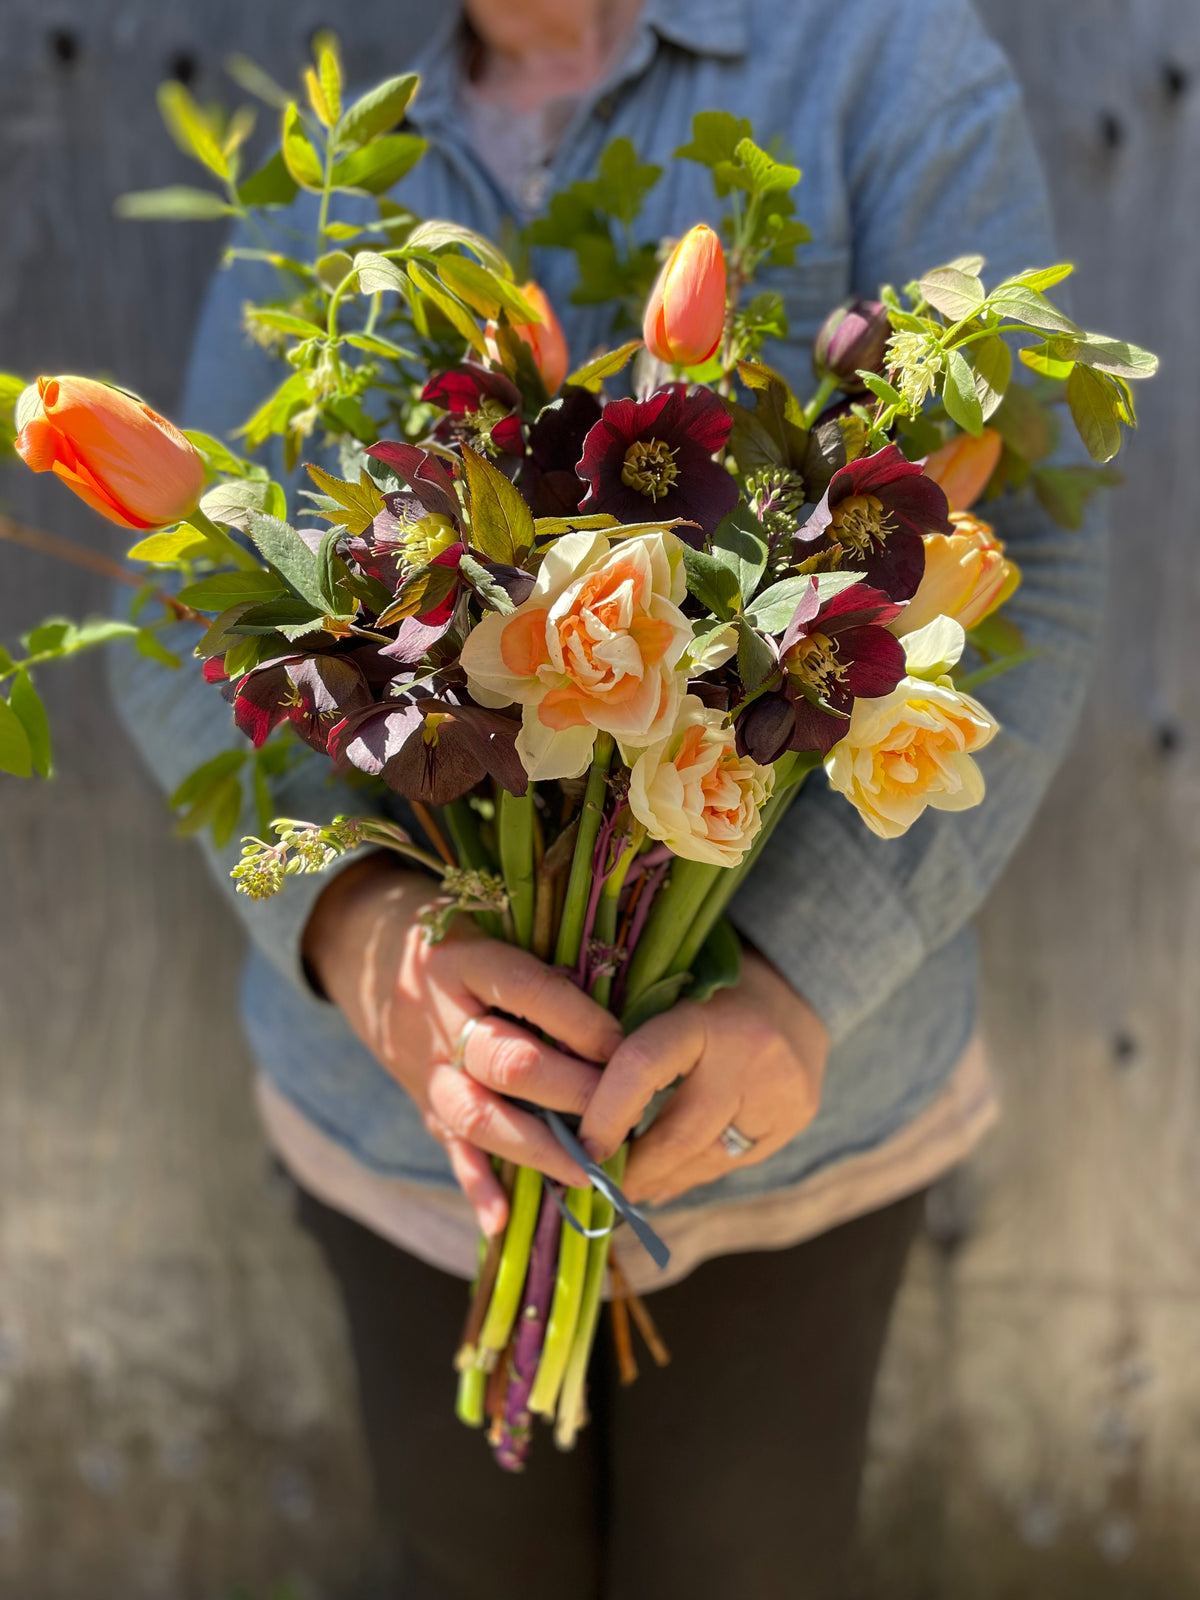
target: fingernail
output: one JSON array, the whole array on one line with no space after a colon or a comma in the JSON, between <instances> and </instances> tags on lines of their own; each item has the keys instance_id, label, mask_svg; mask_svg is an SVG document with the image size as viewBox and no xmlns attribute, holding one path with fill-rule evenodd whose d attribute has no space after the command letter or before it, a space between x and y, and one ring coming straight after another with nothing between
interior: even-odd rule
<instances>
[{"instance_id":1,"label":"fingernail","mask_svg":"<svg viewBox=\"0 0 1200 1600\"><path fill-rule=\"evenodd\" d=\"M485 1233L489 1236L493 1236L503 1231L507 1221L507 1208L503 1203L498 1201L485 1207L481 1215L481 1225Z\"/></svg>"}]
</instances>

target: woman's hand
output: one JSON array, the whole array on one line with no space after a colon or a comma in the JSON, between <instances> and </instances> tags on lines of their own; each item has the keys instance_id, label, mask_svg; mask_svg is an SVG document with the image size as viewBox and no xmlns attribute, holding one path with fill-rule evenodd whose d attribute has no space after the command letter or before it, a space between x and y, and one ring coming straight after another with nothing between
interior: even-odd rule
<instances>
[{"instance_id":1,"label":"woman's hand","mask_svg":"<svg viewBox=\"0 0 1200 1600\"><path fill-rule=\"evenodd\" d=\"M619 1023L565 978L528 953L480 935L465 917L457 919L451 936L439 945L428 944L417 918L436 890L429 879L374 856L343 871L318 900L305 931L304 955L330 998L342 1009L356 1034L414 1099L432 1133L445 1145L454 1173L487 1234L497 1232L507 1220L507 1202L487 1153L538 1169L568 1185L583 1186L588 1179L540 1120L503 1100L504 1093L560 1111L582 1114L600 1077L599 1069L621 1042ZM516 1023L485 1013L498 1008L553 1036L582 1061L556 1050ZM483 1019L471 1030L458 1067L452 1064L463 1027L473 1016Z\"/></svg>"},{"instance_id":2,"label":"woman's hand","mask_svg":"<svg viewBox=\"0 0 1200 1600\"><path fill-rule=\"evenodd\" d=\"M647 1132L633 1144L624 1187L631 1200L660 1203L775 1154L809 1123L817 1113L829 1039L820 1018L755 950L745 950L740 981L701 1005L685 1001L640 1027L613 1053L584 1115L579 1135L598 1160L611 1155L640 1119L654 1093L682 1077L684 1081ZM756 1143L747 1154L732 1159L719 1141L729 1124Z\"/></svg>"}]
</instances>

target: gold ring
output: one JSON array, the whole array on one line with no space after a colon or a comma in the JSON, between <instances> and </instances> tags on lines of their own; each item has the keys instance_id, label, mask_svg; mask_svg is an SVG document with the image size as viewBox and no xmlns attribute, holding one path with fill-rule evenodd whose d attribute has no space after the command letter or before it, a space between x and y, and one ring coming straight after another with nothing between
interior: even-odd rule
<instances>
[{"instance_id":1,"label":"gold ring","mask_svg":"<svg viewBox=\"0 0 1200 1600\"><path fill-rule=\"evenodd\" d=\"M454 1070L465 1073L465 1052L474 1029L480 1022L485 1014L478 1014L470 1017L464 1022L458 1034L449 1064Z\"/></svg>"}]
</instances>

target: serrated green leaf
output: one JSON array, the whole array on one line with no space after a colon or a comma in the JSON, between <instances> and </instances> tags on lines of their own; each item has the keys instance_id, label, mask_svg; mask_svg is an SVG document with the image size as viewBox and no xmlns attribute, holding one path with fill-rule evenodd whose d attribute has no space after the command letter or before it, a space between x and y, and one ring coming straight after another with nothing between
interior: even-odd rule
<instances>
[{"instance_id":1,"label":"serrated green leaf","mask_svg":"<svg viewBox=\"0 0 1200 1600\"><path fill-rule=\"evenodd\" d=\"M337 545L347 532L346 526L334 526L324 534L318 554L318 572L325 612L329 617L352 618L357 612L357 603L351 592L353 580L348 566L338 553Z\"/></svg>"},{"instance_id":2,"label":"serrated green leaf","mask_svg":"<svg viewBox=\"0 0 1200 1600\"><path fill-rule=\"evenodd\" d=\"M699 112L693 117L691 142L677 148L675 154L677 158L694 161L713 170L719 163L732 161L736 150L741 141L752 136L753 129L750 121L723 111Z\"/></svg>"},{"instance_id":3,"label":"serrated green leaf","mask_svg":"<svg viewBox=\"0 0 1200 1600\"><path fill-rule=\"evenodd\" d=\"M974 375L963 353L957 349L950 349L946 354L946 370L942 399L949 417L968 433L978 436L982 430L983 422L982 408L976 391Z\"/></svg>"},{"instance_id":4,"label":"serrated green leaf","mask_svg":"<svg viewBox=\"0 0 1200 1600\"><path fill-rule=\"evenodd\" d=\"M802 174L800 168L776 160L747 136L738 142L734 152L734 161L746 176L737 184L754 194L761 195L787 191L800 182ZM717 171L724 177L726 169L723 165Z\"/></svg>"},{"instance_id":5,"label":"serrated green leaf","mask_svg":"<svg viewBox=\"0 0 1200 1600\"><path fill-rule=\"evenodd\" d=\"M716 617L723 621L730 621L738 611L741 598L736 578L730 570L712 556L684 544L682 548L689 592Z\"/></svg>"},{"instance_id":6,"label":"serrated green leaf","mask_svg":"<svg viewBox=\"0 0 1200 1600\"><path fill-rule=\"evenodd\" d=\"M160 84L157 94L159 110L168 129L179 148L186 154L200 162L220 178L228 180L230 176L229 163L208 121L183 84L172 80Z\"/></svg>"},{"instance_id":7,"label":"serrated green leaf","mask_svg":"<svg viewBox=\"0 0 1200 1600\"><path fill-rule=\"evenodd\" d=\"M33 759L30 740L23 723L7 701L0 697L0 771L17 777L26 778L33 774Z\"/></svg>"},{"instance_id":8,"label":"serrated green leaf","mask_svg":"<svg viewBox=\"0 0 1200 1600\"><path fill-rule=\"evenodd\" d=\"M312 551L298 532L284 520L258 512L250 512L245 530L257 548L301 598L320 610L324 604L316 554Z\"/></svg>"},{"instance_id":9,"label":"serrated green leaf","mask_svg":"<svg viewBox=\"0 0 1200 1600\"><path fill-rule=\"evenodd\" d=\"M776 657L766 640L749 622L745 617L737 617L736 622L738 637L737 661L738 675L748 694L760 688L777 666Z\"/></svg>"},{"instance_id":10,"label":"serrated green leaf","mask_svg":"<svg viewBox=\"0 0 1200 1600\"><path fill-rule=\"evenodd\" d=\"M334 164L332 178L334 187L362 190L372 194L382 194L399 182L425 153L428 143L417 135L395 134L379 138L346 156Z\"/></svg>"},{"instance_id":11,"label":"serrated green leaf","mask_svg":"<svg viewBox=\"0 0 1200 1600\"><path fill-rule=\"evenodd\" d=\"M181 185L172 185L153 190L131 192L119 196L114 203L114 214L124 220L163 220L167 221L212 220L235 214L235 208L214 192Z\"/></svg>"},{"instance_id":12,"label":"serrated green leaf","mask_svg":"<svg viewBox=\"0 0 1200 1600\"><path fill-rule=\"evenodd\" d=\"M10 699L11 709L23 726L28 741L33 769L46 780L52 775L53 763L49 724L44 705L28 673L20 669L15 676Z\"/></svg>"},{"instance_id":13,"label":"serrated green leaf","mask_svg":"<svg viewBox=\"0 0 1200 1600\"><path fill-rule=\"evenodd\" d=\"M1067 383L1067 398L1073 419L1090 456L1099 464L1105 464L1116 456L1121 446L1121 431L1112 391L1104 379L1087 366L1078 365L1073 368Z\"/></svg>"},{"instance_id":14,"label":"serrated green leaf","mask_svg":"<svg viewBox=\"0 0 1200 1600\"><path fill-rule=\"evenodd\" d=\"M319 193L324 187L323 161L308 137L296 102L290 102L283 112L282 127L282 155L289 174L299 186Z\"/></svg>"},{"instance_id":15,"label":"serrated green leaf","mask_svg":"<svg viewBox=\"0 0 1200 1600\"><path fill-rule=\"evenodd\" d=\"M589 361L569 375L565 385L583 388L592 393L598 393L605 379L621 371L643 345L639 338L628 342Z\"/></svg>"},{"instance_id":16,"label":"serrated green leaf","mask_svg":"<svg viewBox=\"0 0 1200 1600\"><path fill-rule=\"evenodd\" d=\"M1009 347L1000 337L990 336L970 346L970 363L973 369L975 388L981 407L982 421L987 422L999 408L1010 383L1012 374L1012 355Z\"/></svg>"},{"instance_id":17,"label":"serrated green leaf","mask_svg":"<svg viewBox=\"0 0 1200 1600\"><path fill-rule=\"evenodd\" d=\"M412 572L406 577L394 601L377 617L377 627L388 627L409 617L422 615L434 609L449 596L458 580L456 571L451 565L431 563Z\"/></svg>"},{"instance_id":18,"label":"serrated green leaf","mask_svg":"<svg viewBox=\"0 0 1200 1600\"><path fill-rule=\"evenodd\" d=\"M763 577L768 557L768 545L762 526L748 506L740 505L725 517L714 532L711 542L711 552L714 558L731 571L737 583L743 607L750 601Z\"/></svg>"},{"instance_id":19,"label":"serrated green leaf","mask_svg":"<svg viewBox=\"0 0 1200 1600\"><path fill-rule=\"evenodd\" d=\"M336 520L344 523L348 532L356 536L364 533L384 505L383 493L366 472L361 468L359 482L355 484L336 478L315 464L306 464L306 471L319 489L333 500L339 511Z\"/></svg>"},{"instance_id":20,"label":"serrated green leaf","mask_svg":"<svg viewBox=\"0 0 1200 1600\"><path fill-rule=\"evenodd\" d=\"M502 614L511 614L515 609L515 605L505 589L494 579L486 567L465 552L460 559L459 572L483 602L491 609Z\"/></svg>"},{"instance_id":21,"label":"serrated green leaf","mask_svg":"<svg viewBox=\"0 0 1200 1600\"><path fill-rule=\"evenodd\" d=\"M472 544L491 559L508 565L519 566L532 549L535 533L533 518L527 503L513 484L484 458L464 444L462 449L469 495Z\"/></svg>"},{"instance_id":22,"label":"serrated green leaf","mask_svg":"<svg viewBox=\"0 0 1200 1600\"><path fill-rule=\"evenodd\" d=\"M243 205L249 207L262 207L285 206L293 202L298 191L298 185L288 169L281 149L274 152L264 165L239 185L238 196Z\"/></svg>"},{"instance_id":23,"label":"serrated green leaf","mask_svg":"<svg viewBox=\"0 0 1200 1600\"><path fill-rule=\"evenodd\" d=\"M197 610L218 613L243 601L254 604L282 596L287 592L274 573L261 570L217 573L203 578L181 589L177 597L181 603Z\"/></svg>"},{"instance_id":24,"label":"serrated green leaf","mask_svg":"<svg viewBox=\"0 0 1200 1600\"><path fill-rule=\"evenodd\" d=\"M1021 282L1000 286L987 297L987 306L1007 318L1015 318L1034 328L1050 332L1078 335L1083 331L1055 307L1038 291Z\"/></svg>"},{"instance_id":25,"label":"serrated green leaf","mask_svg":"<svg viewBox=\"0 0 1200 1600\"><path fill-rule=\"evenodd\" d=\"M387 133L401 122L420 82L417 74L409 73L389 78L365 93L347 109L337 129L338 143L364 144L379 135Z\"/></svg>"},{"instance_id":26,"label":"serrated green leaf","mask_svg":"<svg viewBox=\"0 0 1200 1600\"><path fill-rule=\"evenodd\" d=\"M982 307L985 297L983 285L979 278L955 266L949 265L935 269L920 278L920 290L925 299L953 324L974 315Z\"/></svg>"}]
</instances>

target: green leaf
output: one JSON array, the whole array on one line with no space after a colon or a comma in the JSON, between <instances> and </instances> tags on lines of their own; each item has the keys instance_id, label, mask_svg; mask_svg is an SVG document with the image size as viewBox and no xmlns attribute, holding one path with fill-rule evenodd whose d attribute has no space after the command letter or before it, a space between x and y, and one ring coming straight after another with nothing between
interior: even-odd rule
<instances>
[{"instance_id":1,"label":"green leaf","mask_svg":"<svg viewBox=\"0 0 1200 1600\"><path fill-rule=\"evenodd\" d=\"M405 241L405 250L414 254L436 255L449 246L468 249L485 265L504 276L510 275L511 269L503 254L485 236L459 224L442 220L433 220L419 224Z\"/></svg>"},{"instance_id":2,"label":"green leaf","mask_svg":"<svg viewBox=\"0 0 1200 1600\"><path fill-rule=\"evenodd\" d=\"M242 613L233 627L235 633L262 634L278 631L290 640L321 630L324 615L322 607L303 599L285 598L251 606Z\"/></svg>"},{"instance_id":3,"label":"green leaf","mask_svg":"<svg viewBox=\"0 0 1200 1600\"><path fill-rule=\"evenodd\" d=\"M925 299L953 324L971 317L982 307L985 297L983 284L978 277L952 264L932 270L920 279L920 290Z\"/></svg>"},{"instance_id":4,"label":"green leaf","mask_svg":"<svg viewBox=\"0 0 1200 1600\"><path fill-rule=\"evenodd\" d=\"M332 293L337 291L352 269L353 260L345 250L332 250L319 257L313 269L320 284Z\"/></svg>"},{"instance_id":5,"label":"green leaf","mask_svg":"<svg viewBox=\"0 0 1200 1600\"><path fill-rule=\"evenodd\" d=\"M265 469L237 456L221 441L199 430L183 430L186 437L204 458L206 466L211 473L227 473L237 477L266 477Z\"/></svg>"},{"instance_id":6,"label":"green leaf","mask_svg":"<svg viewBox=\"0 0 1200 1600\"><path fill-rule=\"evenodd\" d=\"M873 372L863 369L855 374L872 394L889 406L894 405L903 409L905 405L902 395L887 380Z\"/></svg>"},{"instance_id":7,"label":"green leaf","mask_svg":"<svg viewBox=\"0 0 1200 1600\"><path fill-rule=\"evenodd\" d=\"M290 101L283 114L282 127L282 155L289 174L298 185L311 191L320 192L324 186L324 173L322 158L309 139L296 103Z\"/></svg>"},{"instance_id":8,"label":"green leaf","mask_svg":"<svg viewBox=\"0 0 1200 1600\"><path fill-rule=\"evenodd\" d=\"M689 592L716 617L727 622L737 613L741 598L737 580L730 570L712 556L684 544L682 548Z\"/></svg>"},{"instance_id":9,"label":"green leaf","mask_svg":"<svg viewBox=\"0 0 1200 1600\"><path fill-rule=\"evenodd\" d=\"M266 479L243 479L218 484L205 494L200 503L200 510L212 520L246 532L251 514L258 512L282 519L286 517L286 498L280 485Z\"/></svg>"},{"instance_id":10,"label":"green leaf","mask_svg":"<svg viewBox=\"0 0 1200 1600\"><path fill-rule=\"evenodd\" d=\"M428 143L416 135L396 134L379 138L334 163L332 181L335 187L362 190L374 194L382 194L399 182L425 153Z\"/></svg>"},{"instance_id":11,"label":"green leaf","mask_svg":"<svg viewBox=\"0 0 1200 1600\"><path fill-rule=\"evenodd\" d=\"M715 170L719 179L759 196L787 191L799 183L802 175L798 167L778 162L749 137L744 137L736 144L733 162L721 162Z\"/></svg>"},{"instance_id":12,"label":"green leaf","mask_svg":"<svg viewBox=\"0 0 1200 1600\"><path fill-rule=\"evenodd\" d=\"M240 817L242 806L242 789L240 779L236 774L229 774L207 787L202 795L178 821L176 828L180 835L187 836L209 826L215 846L222 848L229 840Z\"/></svg>"},{"instance_id":13,"label":"green leaf","mask_svg":"<svg viewBox=\"0 0 1200 1600\"><path fill-rule=\"evenodd\" d=\"M1155 354L1124 341L1114 340L1088 333L1076 346L1075 357L1077 361L1095 370L1128 379L1148 379L1158 372L1159 360Z\"/></svg>"},{"instance_id":14,"label":"green leaf","mask_svg":"<svg viewBox=\"0 0 1200 1600\"><path fill-rule=\"evenodd\" d=\"M28 673L20 669L15 676L11 693L10 706L23 727L28 741L33 769L43 778L47 779L52 775L53 765L49 724L44 705Z\"/></svg>"},{"instance_id":15,"label":"green leaf","mask_svg":"<svg viewBox=\"0 0 1200 1600\"><path fill-rule=\"evenodd\" d=\"M192 560L208 551L209 541L189 525L183 524L177 530L152 534L134 544L127 552L127 558L162 565L169 565Z\"/></svg>"},{"instance_id":16,"label":"green leaf","mask_svg":"<svg viewBox=\"0 0 1200 1600\"><path fill-rule=\"evenodd\" d=\"M773 368L761 362L743 361L738 364L738 374L744 384L755 393L754 419L773 444L772 457L778 464L801 470L808 447L808 431L805 424L803 408L784 377ZM740 466L745 466L735 451Z\"/></svg>"},{"instance_id":17,"label":"green leaf","mask_svg":"<svg viewBox=\"0 0 1200 1600\"><path fill-rule=\"evenodd\" d=\"M1022 363L1037 374L1055 381L1061 381L1067 379L1075 364L1074 353L1078 348L1078 340L1060 338L1049 340L1040 345L1022 348L1019 353Z\"/></svg>"},{"instance_id":18,"label":"green leaf","mask_svg":"<svg viewBox=\"0 0 1200 1600\"><path fill-rule=\"evenodd\" d=\"M737 617L736 624L738 639L737 660L738 674L747 692L751 693L760 687L777 667L776 656L763 636L743 617Z\"/></svg>"},{"instance_id":19,"label":"green leaf","mask_svg":"<svg viewBox=\"0 0 1200 1600\"><path fill-rule=\"evenodd\" d=\"M356 536L365 533L384 504L383 493L366 472L360 468L359 482L355 484L334 477L322 468L313 464L306 464L306 470L317 487L332 499L344 514L336 519L345 523L348 532Z\"/></svg>"},{"instance_id":20,"label":"green leaf","mask_svg":"<svg viewBox=\"0 0 1200 1600\"><path fill-rule=\"evenodd\" d=\"M489 608L502 614L511 614L515 609L515 605L505 589L494 579L486 567L465 552L459 560L459 573Z\"/></svg>"},{"instance_id":21,"label":"green leaf","mask_svg":"<svg viewBox=\"0 0 1200 1600\"><path fill-rule=\"evenodd\" d=\"M291 374L245 423L240 431L246 440L247 447L252 450L260 448L273 434L282 433L291 417L311 403L306 374L298 371Z\"/></svg>"},{"instance_id":22,"label":"green leaf","mask_svg":"<svg viewBox=\"0 0 1200 1600\"><path fill-rule=\"evenodd\" d=\"M1018 653L1025 648L1024 635L1019 627L1000 610L986 617L967 632L967 641L980 653L989 657L1003 657Z\"/></svg>"},{"instance_id":23,"label":"green leaf","mask_svg":"<svg viewBox=\"0 0 1200 1600\"><path fill-rule=\"evenodd\" d=\"M1039 291L1021 283L1000 286L987 297L987 306L1005 316L1022 321L1032 327L1051 332L1077 335L1081 333L1079 327L1056 308Z\"/></svg>"},{"instance_id":24,"label":"green leaf","mask_svg":"<svg viewBox=\"0 0 1200 1600\"><path fill-rule=\"evenodd\" d=\"M33 758L30 740L22 721L7 701L0 697L0 772L23 778L31 776L33 771Z\"/></svg>"},{"instance_id":25,"label":"green leaf","mask_svg":"<svg viewBox=\"0 0 1200 1600\"><path fill-rule=\"evenodd\" d=\"M702 1004L721 989L736 985L740 978L742 950L740 937L728 919L721 916L714 925L692 964L692 983L688 991L688 1000Z\"/></svg>"},{"instance_id":26,"label":"green leaf","mask_svg":"<svg viewBox=\"0 0 1200 1600\"><path fill-rule=\"evenodd\" d=\"M723 111L698 112L693 118L691 142L675 149L676 158L694 161L713 170L723 162L733 162L736 149L743 139L750 138L753 131L751 121Z\"/></svg>"},{"instance_id":27,"label":"green leaf","mask_svg":"<svg viewBox=\"0 0 1200 1600\"><path fill-rule=\"evenodd\" d=\"M182 664L179 656L165 647L150 628L140 628L135 639L135 647L139 654L170 669L178 669Z\"/></svg>"},{"instance_id":28,"label":"green leaf","mask_svg":"<svg viewBox=\"0 0 1200 1600\"><path fill-rule=\"evenodd\" d=\"M119 196L114 203L114 215L125 220L164 220L168 221L211 220L235 214L235 208L214 192L181 185L172 185L153 190L131 192Z\"/></svg>"},{"instance_id":29,"label":"green leaf","mask_svg":"<svg viewBox=\"0 0 1200 1600\"><path fill-rule=\"evenodd\" d=\"M1004 401L991 419L991 424L1001 435L1009 449L1025 460L1034 463L1041 461L1051 454L1055 446L1055 430L1051 418L1027 385L1016 383L1009 386Z\"/></svg>"},{"instance_id":30,"label":"green leaf","mask_svg":"<svg viewBox=\"0 0 1200 1600\"><path fill-rule=\"evenodd\" d=\"M603 531L618 528L617 519L607 512L590 515L574 515L567 517L543 517L535 519L535 537L540 541L557 538L572 531Z\"/></svg>"},{"instance_id":31,"label":"green leaf","mask_svg":"<svg viewBox=\"0 0 1200 1600\"><path fill-rule=\"evenodd\" d=\"M348 334L343 337L345 343L355 348L374 355L397 361L416 360L415 353L378 335Z\"/></svg>"},{"instance_id":32,"label":"green leaf","mask_svg":"<svg viewBox=\"0 0 1200 1600\"><path fill-rule=\"evenodd\" d=\"M263 571L220 572L206 577L181 589L177 597L181 603L197 610L218 613L242 601L256 604L263 601L284 596L287 590L274 573Z\"/></svg>"},{"instance_id":33,"label":"green leaf","mask_svg":"<svg viewBox=\"0 0 1200 1600\"><path fill-rule=\"evenodd\" d=\"M309 320L290 313L269 308L254 306L249 314L255 323L267 328L293 335L300 338L325 338L326 330Z\"/></svg>"},{"instance_id":34,"label":"green leaf","mask_svg":"<svg viewBox=\"0 0 1200 1600\"><path fill-rule=\"evenodd\" d=\"M317 70L323 100L331 123L336 123L341 115L342 74L336 38L330 32L321 32L315 41Z\"/></svg>"},{"instance_id":35,"label":"green leaf","mask_svg":"<svg viewBox=\"0 0 1200 1600\"><path fill-rule=\"evenodd\" d=\"M781 633L790 622L802 598L809 592L813 580L810 574L782 579L762 592L748 612L749 618L754 625L766 633L774 634Z\"/></svg>"},{"instance_id":36,"label":"green leaf","mask_svg":"<svg viewBox=\"0 0 1200 1600\"><path fill-rule=\"evenodd\" d=\"M407 274L420 293L436 307L462 337L480 354L486 354L486 345L481 331L469 311L431 274L414 259L407 263Z\"/></svg>"},{"instance_id":37,"label":"green leaf","mask_svg":"<svg viewBox=\"0 0 1200 1600\"><path fill-rule=\"evenodd\" d=\"M243 205L249 207L285 206L292 203L298 191L298 186L287 167L282 150L277 150L262 167L239 185L238 196Z\"/></svg>"},{"instance_id":38,"label":"green leaf","mask_svg":"<svg viewBox=\"0 0 1200 1600\"><path fill-rule=\"evenodd\" d=\"M471 542L489 558L505 564L519 566L532 549L535 533L532 513L518 490L507 478L476 452L464 445L462 449L470 503Z\"/></svg>"},{"instance_id":39,"label":"green leaf","mask_svg":"<svg viewBox=\"0 0 1200 1600\"><path fill-rule=\"evenodd\" d=\"M628 138L620 137L610 142L601 155L595 179L582 182L575 187L583 199L629 226L636 220L646 194L652 189L662 175L662 168L654 164L640 162L634 145Z\"/></svg>"},{"instance_id":40,"label":"green leaf","mask_svg":"<svg viewBox=\"0 0 1200 1600\"><path fill-rule=\"evenodd\" d=\"M1087 366L1077 365L1071 372L1067 385L1067 399L1075 424L1092 459L1104 465L1118 453L1121 443L1121 429L1114 403L1113 392L1104 379Z\"/></svg>"},{"instance_id":41,"label":"green leaf","mask_svg":"<svg viewBox=\"0 0 1200 1600\"><path fill-rule=\"evenodd\" d=\"M393 291L408 297L408 283L404 273L394 261L374 251L364 250L358 252L354 258L354 265L357 271L360 291L365 294Z\"/></svg>"},{"instance_id":42,"label":"green leaf","mask_svg":"<svg viewBox=\"0 0 1200 1600\"><path fill-rule=\"evenodd\" d=\"M510 322L518 326L541 322L540 315L511 282L470 258L448 253L437 260L437 275L447 289L485 318L497 318L502 308L507 313Z\"/></svg>"},{"instance_id":43,"label":"green leaf","mask_svg":"<svg viewBox=\"0 0 1200 1600\"><path fill-rule=\"evenodd\" d=\"M386 627L412 616L418 616L434 609L448 597L457 583L457 573L452 566L431 563L412 572L406 577L394 601L377 617L377 626Z\"/></svg>"},{"instance_id":44,"label":"green leaf","mask_svg":"<svg viewBox=\"0 0 1200 1600\"><path fill-rule=\"evenodd\" d=\"M1043 293L1071 275L1075 269L1072 263L1061 263L1046 268L1038 269L1029 269L1012 277L997 287L1002 289L1012 285L1023 285Z\"/></svg>"},{"instance_id":45,"label":"green leaf","mask_svg":"<svg viewBox=\"0 0 1200 1600\"><path fill-rule=\"evenodd\" d=\"M350 591L353 581L350 569L338 553L337 545L347 532L346 526L334 526L327 531L322 539L317 559L320 587L326 614L332 617L351 618L357 613L357 603Z\"/></svg>"},{"instance_id":46,"label":"green leaf","mask_svg":"<svg viewBox=\"0 0 1200 1600\"><path fill-rule=\"evenodd\" d=\"M324 604L316 555L293 527L281 519L257 512L250 512L245 530L259 551L277 570L296 593L313 606L322 609Z\"/></svg>"},{"instance_id":47,"label":"green leaf","mask_svg":"<svg viewBox=\"0 0 1200 1600\"><path fill-rule=\"evenodd\" d=\"M1031 483L1038 500L1054 521L1067 528L1076 529L1081 526L1086 505L1092 494L1101 488L1119 485L1122 481L1121 474L1115 471L1081 466L1059 468L1039 466L1031 473Z\"/></svg>"},{"instance_id":48,"label":"green leaf","mask_svg":"<svg viewBox=\"0 0 1200 1600\"><path fill-rule=\"evenodd\" d=\"M403 119L420 82L418 74L409 73L389 78L365 93L347 109L337 129L338 143L363 144L396 127Z\"/></svg>"},{"instance_id":49,"label":"green leaf","mask_svg":"<svg viewBox=\"0 0 1200 1600\"><path fill-rule=\"evenodd\" d=\"M70 627L62 645L65 654L71 655L121 639L135 636L140 630L131 623L104 618L94 618Z\"/></svg>"},{"instance_id":50,"label":"green leaf","mask_svg":"<svg viewBox=\"0 0 1200 1600\"><path fill-rule=\"evenodd\" d=\"M160 84L157 94L159 110L168 129L176 143L183 152L200 162L220 178L228 180L231 174L228 161L208 121L183 84L172 80Z\"/></svg>"},{"instance_id":51,"label":"green leaf","mask_svg":"<svg viewBox=\"0 0 1200 1600\"><path fill-rule=\"evenodd\" d=\"M975 389L981 406L982 421L987 422L999 408L1010 384L1012 372L1012 355L1009 347L1000 337L990 336L970 346L970 363L973 368Z\"/></svg>"},{"instance_id":52,"label":"green leaf","mask_svg":"<svg viewBox=\"0 0 1200 1600\"><path fill-rule=\"evenodd\" d=\"M949 417L968 433L978 436L982 430L983 422L982 408L976 391L974 374L961 350L953 348L946 352L946 373L942 399Z\"/></svg>"},{"instance_id":53,"label":"green leaf","mask_svg":"<svg viewBox=\"0 0 1200 1600\"><path fill-rule=\"evenodd\" d=\"M730 570L736 580L743 605L749 602L763 577L768 557L768 544L761 525L749 507L740 505L718 525L711 542L712 556Z\"/></svg>"},{"instance_id":54,"label":"green leaf","mask_svg":"<svg viewBox=\"0 0 1200 1600\"><path fill-rule=\"evenodd\" d=\"M623 1013L621 1019L623 1030L627 1036L647 1021L671 1008L692 980L690 973L684 972L661 979L644 990Z\"/></svg>"},{"instance_id":55,"label":"green leaf","mask_svg":"<svg viewBox=\"0 0 1200 1600\"><path fill-rule=\"evenodd\" d=\"M635 339L597 357L577 369L567 377L565 384L585 389L593 393L598 393L605 379L623 370L633 356L642 346L641 339Z\"/></svg>"}]
</instances>

